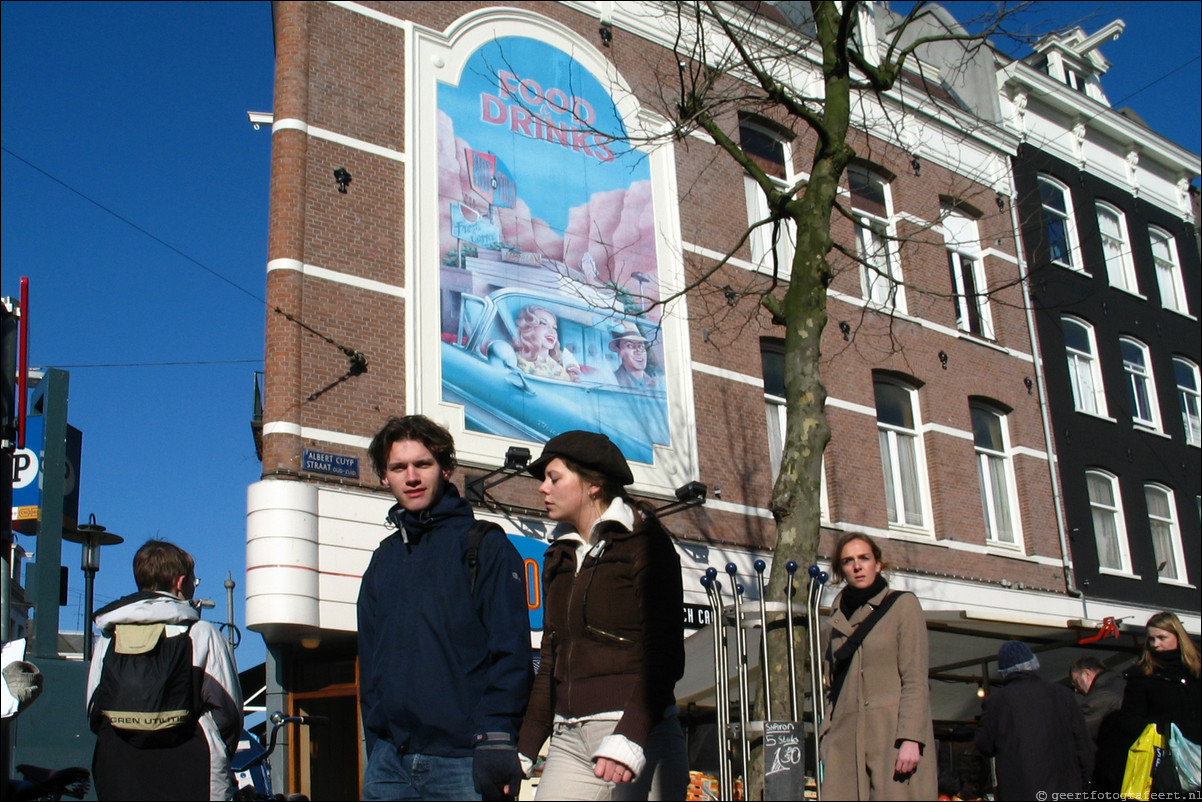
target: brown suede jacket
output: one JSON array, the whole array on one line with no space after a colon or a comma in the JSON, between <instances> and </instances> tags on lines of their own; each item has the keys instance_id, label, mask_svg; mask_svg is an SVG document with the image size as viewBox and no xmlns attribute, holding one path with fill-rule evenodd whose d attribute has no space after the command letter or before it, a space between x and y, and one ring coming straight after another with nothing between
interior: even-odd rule
<instances>
[{"instance_id":1,"label":"brown suede jacket","mask_svg":"<svg viewBox=\"0 0 1202 802\"><path fill-rule=\"evenodd\" d=\"M675 703L674 687L684 671L682 585L680 561L668 533L657 520L637 515L633 533L614 520L602 523L597 539L606 543L601 551L574 538L558 540L547 548L543 571L544 623L540 665L519 737L519 752L533 758L551 732L555 713L572 719L612 711L623 711L614 733L645 747L649 731L663 719L664 711ZM577 574L576 548L590 549Z\"/></svg>"}]
</instances>

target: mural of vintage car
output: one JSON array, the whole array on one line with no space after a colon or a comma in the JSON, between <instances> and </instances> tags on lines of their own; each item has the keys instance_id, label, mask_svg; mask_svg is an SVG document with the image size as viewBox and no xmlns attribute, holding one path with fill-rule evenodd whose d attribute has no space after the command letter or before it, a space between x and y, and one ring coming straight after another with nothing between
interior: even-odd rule
<instances>
[{"instance_id":1,"label":"mural of vintage car","mask_svg":"<svg viewBox=\"0 0 1202 802\"><path fill-rule=\"evenodd\" d=\"M654 384L662 385L663 351L658 323L623 311L609 290L559 292L525 288L502 288L482 297L464 292L459 299L457 321L445 321L442 342L442 400L464 406L467 429L541 443L562 432L575 429L598 431L610 437L630 461L653 463L653 444L670 445L667 392L662 386L632 387L619 385L615 373L619 365L617 353L609 346L615 335L635 325L645 341ZM559 363L572 368L573 378L556 378L522 370L517 352L519 315L528 307L538 307L555 315L562 352Z\"/></svg>"}]
</instances>

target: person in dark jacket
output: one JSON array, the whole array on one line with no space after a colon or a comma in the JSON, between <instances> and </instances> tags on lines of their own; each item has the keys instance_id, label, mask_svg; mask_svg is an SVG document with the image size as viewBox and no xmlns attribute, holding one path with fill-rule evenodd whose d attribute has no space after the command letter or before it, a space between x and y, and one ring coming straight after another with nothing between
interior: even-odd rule
<instances>
[{"instance_id":1,"label":"person in dark jacket","mask_svg":"<svg viewBox=\"0 0 1202 802\"><path fill-rule=\"evenodd\" d=\"M998 660L1003 686L984 699L982 716L974 739L978 751L987 757L995 757L997 782L996 800L1017 800L1047 798L1057 793L1080 793L1088 789L1093 766L1093 744L1080 709L1068 688L1043 680L1038 674L1039 660L1021 641L1009 641L999 649Z\"/></svg>"},{"instance_id":2,"label":"person in dark jacket","mask_svg":"<svg viewBox=\"0 0 1202 802\"><path fill-rule=\"evenodd\" d=\"M556 540L547 549L544 568L544 627L540 666L518 744L527 766L550 736L549 752L538 789L537 799L679 800L685 797L689 779L686 749L673 691L684 670L681 566L671 539L648 505L633 503L624 489L634 478L620 450L605 435L573 430L552 438L528 470L539 480L548 516L559 523Z\"/></svg>"},{"instance_id":3,"label":"person in dark jacket","mask_svg":"<svg viewBox=\"0 0 1202 802\"><path fill-rule=\"evenodd\" d=\"M1126 684L1121 707L1116 715L1104 723L1099 739L1098 758L1093 791L1120 792L1128 750L1149 723L1156 723L1159 733L1168 736L1171 724L1176 724L1186 738L1197 743L1202 735L1202 682L1198 679L1202 665L1197 647L1189 637L1177 616L1167 611L1152 615L1146 625L1147 633L1141 658L1125 673Z\"/></svg>"},{"instance_id":4,"label":"person in dark jacket","mask_svg":"<svg viewBox=\"0 0 1202 802\"><path fill-rule=\"evenodd\" d=\"M1117 711L1122 703L1125 684L1124 678L1116 672L1109 669L1096 657L1084 656L1076 660L1070 667L1070 680L1079 694L1078 700L1092 739L1097 744L1101 725L1104 719Z\"/></svg>"},{"instance_id":5,"label":"person in dark jacket","mask_svg":"<svg viewBox=\"0 0 1202 802\"><path fill-rule=\"evenodd\" d=\"M522 559L503 533L493 531L479 542L474 585L466 557L469 530L474 522L471 506L449 482L455 466L454 445L450 433L422 415L391 419L374 438L368 450L381 481L398 500L388 516L397 531L379 544L363 577L358 602L358 633L362 719L369 757L363 780L363 799L489 800L515 798L522 776L515 743L531 682L529 623Z\"/></svg>"}]
</instances>

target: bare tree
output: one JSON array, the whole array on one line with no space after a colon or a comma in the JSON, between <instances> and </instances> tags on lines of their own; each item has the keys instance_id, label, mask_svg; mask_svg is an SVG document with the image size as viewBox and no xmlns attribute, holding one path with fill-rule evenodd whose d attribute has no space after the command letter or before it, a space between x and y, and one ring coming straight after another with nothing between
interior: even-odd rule
<instances>
[{"instance_id":1,"label":"bare tree","mask_svg":"<svg viewBox=\"0 0 1202 802\"><path fill-rule=\"evenodd\" d=\"M867 140L853 128L857 103L868 102L898 118L904 110L886 96L902 79L921 89L929 87L921 65L939 63L944 87L967 75L956 71L984 47L987 37L1006 34L1002 27L1024 4L1001 4L990 20L974 20L971 34L938 7L919 1L904 18L878 8L890 21L870 33L863 28L873 20L860 2L723 3L709 1L665 3L666 13L674 17L676 74L660 76L659 111L671 120L676 138L702 133L754 180L766 197L768 214L725 254L729 260L758 226L770 228L773 242L792 237L792 264L774 264L768 274L755 274L738 288L718 277L725 260L693 272L685 290L693 298L718 295L714 308L732 308L744 298L753 298L783 332L786 427L780 465L770 504L776 523L775 566L767 597L784 602L787 584L784 563L794 558L806 566L816 561L819 547L822 455L831 435L825 410L827 393L821 374L821 337L828 320L828 288L840 267L852 263L871 271L878 268L851 248L839 247L832 235L832 224L851 213L841 203L839 188L847 167L858 157L854 142ZM787 186L770 174L730 126L737 113L751 113L774 122L814 146L805 158L805 178ZM774 692L767 720L788 719L788 669L783 631L777 630L767 675ZM753 799L762 789L762 776L750 781ZM946 92L930 102L955 102ZM896 127L894 140L905 141Z\"/></svg>"}]
</instances>

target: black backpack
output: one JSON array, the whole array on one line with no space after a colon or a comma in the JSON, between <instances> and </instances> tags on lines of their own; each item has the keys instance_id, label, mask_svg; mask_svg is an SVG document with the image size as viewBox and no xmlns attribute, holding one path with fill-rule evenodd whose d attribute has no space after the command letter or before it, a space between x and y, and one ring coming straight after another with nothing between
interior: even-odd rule
<instances>
[{"instance_id":1,"label":"black backpack","mask_svg":"<svg viewBox=\"0 0 1202 802\"><path fill-rule=\"evenodd\" d=\"M475 520L469 529L466 536L467 541L464 558L468 568L470 592L474 592L475 585L478 572L478 553L481 542L485 536L494 530L504 534L504 530L497 524L487 521Z\"/></svg>"},{"instance_id":2,"label":"black backpack","mask_svg":"<svg viewBox=\"0 0 1202 802\"><path fill-rule=\"evenodd\" d=\"M117 624L104 661L90 710L90 726L95 733L107 724L126 742L137 748L154 748L175 746L183 743L194 735L199 714L198 707L200 673L193 670L193 654L190 630L193 622L186 622L182 634L168 635L164 624Z\"/></svg>"}]
</instances>

